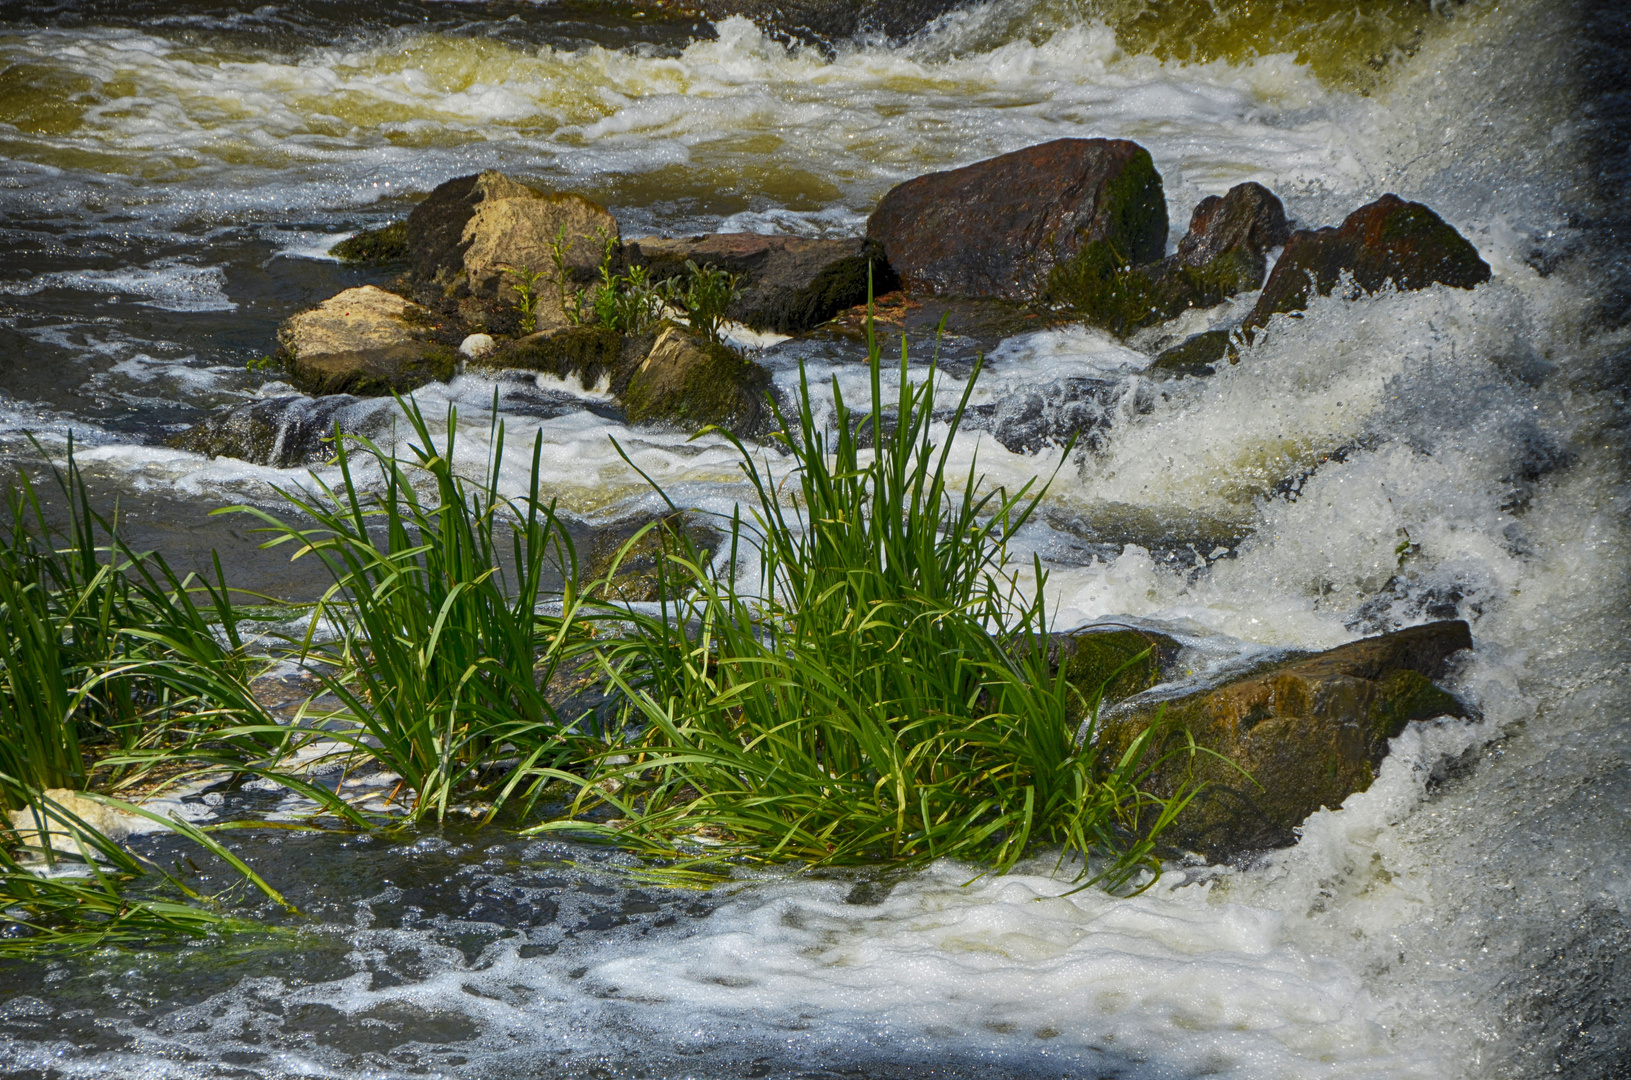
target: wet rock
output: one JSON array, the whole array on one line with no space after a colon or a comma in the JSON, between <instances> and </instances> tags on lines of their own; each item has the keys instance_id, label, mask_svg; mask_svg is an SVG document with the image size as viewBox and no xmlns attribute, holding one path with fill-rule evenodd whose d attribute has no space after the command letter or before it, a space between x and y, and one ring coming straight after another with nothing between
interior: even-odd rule
<instances>
[{"instance_id":1,"label":"wet rock","mask_svg":"<svg viewBox=\"0 0 1631 1080\"><path fill-rule=\"evenodd\" d=\"M669 596L678 596L686 590L684 572L678 568L664 570L662 560L677 555L689 559L692 548L706 561L723 540L722 534L693 515L675 513L605 532L597 537L589 549L586 576L596 596L616 602L651 602L664 598L665 577Z\"/></svg>"},{"instance_id":2,"label":"wet rock","mask_svg":"<svg viewBox=\"0 0 1631 1080\"><path fill-rule=\"evenodd\" d=\"M1214 365L1224 361L1234 347L1228 330L1216 329L1193 335L1179 344L1161 352L1151 364L1151 373L1185 376L1204 376L1215 374Z\"/></svg>"},{"instance_id":3,"label":"wet rock","mask_svg":"<svg viewBox=\"0 0 1631 1080\"><path fill-rule=\"evenodd\" d=\"M903 40L920 30L935 19L961 5L966 0L701 0L695 6L714 20L737 15L747 17L773 36L824 46L865 34L881 34L895 41Z\"/></svg>"},{"instance_id":4,"label":"wet rock","mask_svg":"<svg viewBox=\"0 0 1631 1080\"><path fill-rule=\"evenodd\" d=\"M469 359L479 360L491 355L497 348L497 343L491 335L484 333L474 333L465 337L458 348L459 353Z\"/></svg>"},{"instance_id":5,"label":"wet rock","mask_svg":"<svg viewBox=\"0 0 1631 1080\"><path fill-rule=\"evenodd\" d=\"M1144 760L1155 768L1147 787L1157 795L1170 796L1185 779L1205 785L1165 838L1217 860L1293 842L1297 826L1319 807L1338 807L1348 795L1368 789L1392 739L1411 721L1445 715L1467 717L1467 706L1432 682L1446 675L1452 655L1472 645L1469 626L1460 620L1433 623L1351 643L1323 653L1283 660L1210 689L1166 699L1159 689L1132 697L1104 715L1098 740L1108 759L1118 758L1139 734L1163 717L1167 725ZM1175 755L1156 765L1160 755L1181 746L1185 727L1208 753Z\"/></svg>"},{"instance_id":6,"label":"wet rock","mask_svg":"<svg viewBox=\"0 0 1631 1080\"><path fill-rule=\"evenodd\" d=\"M1375 292L1390 280L1401 290L1419 290L1438 283L1469 289L1490 279L1491 269L1480 257L1475 247L1427 206L1389 194L1349 215L1341 226L1292 232L1257 302L1244 324L1249 330L1264 326L1274 314L1304 310L1311 291L1328 296L1337 286L1344 271L1351 273L1354 284L1366 293Z\"/></svg>"},{"instance_id":7,"label":"wet rock","mask_svg":"<svg viewBox=\"0 0 1631 1080\"><path fill-rule=\"evenodd\" d=\"M585 388L594 388L605 378L619 383L618 374L643 357L625 357L624 336L614 329L592 325L563 327L538 332L505 344L479 362L486 367L523 369L545 373L561 378L576 377Z\"/></svg>"},{"instance_id":8,"label":"wet rock","mask_svg":"<svg viewBox=\"0 0 1631 1080\"><path fill-rule=\"evenodd\" d=\"M992 433L999 443L1013 453L1035 453L1047 447L1065 447L1074 439L1077 446L1093 449L1100 446L1112 422L1113 412L1126 390L1124 382L1084 378L1073 378L1009 394L998 403L992 417Z\"/></svg>"},{"instance_id":9,"label":"wet rock","mask_svg":"<svg viewBox=\"0 0 1631 1080\"><path fill-rule=\"evenodd\" d=\"M1063 663L1067 680L1075 690L1068 705L1070 718L1077 723L1090 715L1101 694L1104 704L1116 702L1153 687L1170 671L1181 649L1179 642L1167 635L1132 627L1113 627L1098 625L1067 633L1052 635L1050 643L1050 666L1055 670Z\"/></svg>"},{"instance_id":10,"label":"wet rock","mask_svg":"<svg viewBox=\"0 0 1631 1080\"><path fill-rule=\"evenodd\" d=\"M313 394L378 395L411 390L430 381L447 381L455 370L457 354L451 347L435 339L436 321L426 308L372 285L343 291L317 307L287 319L278 330L278 358L295 387Z\"/></svg>"},{"instance_id":11,"label":"wet rock","mask_svg":"<svg viewBox=\"0 0 1631 1080\"><path fill-rule=\"evenodd\" d=\"M1280 199L1257 182L1233 186L1224 196L1210 196L1202 200L1193 211L1188 231L1179 244L1175 260L1182 265L1199 268L1231 253L1240 252L1248 256L1240 261L1244 273L1239 291L1249 291L1262 285L1266 271L1266 256L1269 251L1286 243L1291 233Z\"/></svg>"},{"instance_id":12,"label":"wet rock","mask_svg":"<svg viewBox=\"0 0 1631 1080\"><path fill-rule=\"evenodd\" d=\"M520 183L494 170L450 180L435 188L409 215L406 226L410 279L418 285L439 288L444 295L510 302L514 295L507 286L517 280L510 270L542 272L539 328L566 323L554 277L551 247L564 228L569 246L564 253L565 268L577 279L585 281L602 261L605 240L618 241L618 222L605 208L577 194L543 191Z\"/></svg>"},{"instance_id":13,"label":"wet rock","mask_svg":"<svg viewBox=\"0 0 1631 1080\"><path fill-rule=\"evenodd\" d=\"M822 324L840 312L867 300L870 270L873 295L882 295L898 286L878 243L862 239L820 239L744 234L712 234L676 239L646 237L629 243L628 261L646 265L655 281L681 274L688 260L739 275L740 295L726 315L757 331L797 334Z\"/></svg>"},{"instance_id":14,"label":"wet rock","mask_svg":"<svg viewBox=\"0 0 1631 1080\"><path fill-rule=\"evenodd\" d=\"M42 791L43 797L56 804L57 808L76 818L85 825L112 841L119 842L142 830L147 821L135 814L94 801L71 789L52 788ZM80 847L74 836L76 830L56 819L37 814L31 809L7 811L8 824L16 834L16 843L41 854L48 848L54 851L79 855Z\"/></svg>"},{"instance_id":15,"label":"wet rock","mask_svg":"<svg viewBox=\"0 0 1631 1080\"><path fill-rule=\"evenodd\" d=\"M406 222L395 222L378 229L363 231L332 246L329 253L343 262L362 265L384 265L405 259L408 255L407 228Z\"/></svg>"},{"instance_id":16,"label":"wet rock","mask_svg":"<svg viewBox=\"0 0 1631 1080\"><path fill-rule=\"evenodd\" d=\"M1126 140L1060 139L954 170L921 176L891 189L868 221L867 237L882 244L887 259L908 291L944 295L1032 300L1058 265L1072 260L1083 247L1097 243L1120 259L1137 264L1155 261L1163 255L1167 231L1167 211L1161 180L1146 149Z\"/></svg>"},{"instance_id":17,"label":"wet rock","mask_svg":"<svg viewBox=\"0 0 1631 1080\"><path fill-rule=\"evenodd\" d=\"M766 369L720 344L701 340L677 326L668 326L657 337L648 355L633 369L620 395L629 422L666 422L693 429L715 424L743 435L764 431L772 417L765 398L770 388L770 374Z\"/></svg>"},{"instance_id":18,"label":"wet rock","mask_svg":"<svg viewBox=\"0 0 1631 1080\"><path fill-rule=\"evenodd\" d=\"M170 446L212 457L229 457L257 464L287 469L324 462L334 457L333 439L337 425L346 434L372 434L375 419L389 412L389 403L340 394L314 398L299 394L287 394L242 403L220 409L199 424L169 439Z\"/></svg>"}]
</instances>

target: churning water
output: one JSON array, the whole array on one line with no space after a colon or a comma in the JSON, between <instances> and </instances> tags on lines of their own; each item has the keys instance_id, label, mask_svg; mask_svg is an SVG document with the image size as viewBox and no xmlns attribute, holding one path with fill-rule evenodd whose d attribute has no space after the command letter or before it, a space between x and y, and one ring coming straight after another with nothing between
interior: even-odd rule
<instances>
[{"instance_id":1,"label":"churning water","mask_svg":"<svg viewBox=\"0 0 1631 1080\"><path fill-rule=\"evenodd\" d=\"M268 391L244 364L270 350L277 321L369 276L322 255L339 236L394 218L441 180L490 167L610 205L626 235L731 230L852 235L887 188L905 178L1065 135L1130 137L1150 149L1165 181L1176 239L1197 199L1248 179L1267 184L1302 225L1331 224L1386 190L1428 203L1475 242L1495 273L1481 288L1318 301L1210 379L1146 380L1154 332L1124 345L1081 328L941 344L950 396L977 348L990 351L975 403L995 415L1014 394L1093 384L1103 426L1060 469L1027 543L1051 565L1048 591L1061 623L1140 619L1189 641L1197 668L1266 647L1321 647L1428 618L1469 618L1478 648L1456 678L1481 720L1411 725L1370 790L1308 820L1298 845L1247 867L1176 867L1141 897L1075 892L1044 863L970 885L958 865L897 877L746 877L700 893L666 887L619 854L471 829L399 842L290 835L240 845L312 918L290 939L0 970L0 1073L21 1077L543 1076L1616 1077L1631 1075L1631 784L1627 680L1626 302L1624 269L1626 16L1610 4L1525 2L1186 5L994 0L952 13L910 40L789 46L735 17L713 25L579 3L280 3L247 11L201 0L0 6L0 451L14 459L74 435L99 483L170 549L222 544L240 582L283 581L230 526L200 532L208 508L260 501L304 474L164 449L163 438L217 406ZM656 505L607 436L681 501L723 511L741 494L729 446L534 402L601 399L595 387L467 375L417 394L429 414L457 403L465 453L484 461L495 387L516 450L543 434L548 489L586 526L621 521ZM789 387L801 362L857 398L865 385L854 342L832 336L769 347L761 359ZM1005 483L1053 473L1059 449L1010 453L985 430L961 436L955 460ZM376 405L353 425L389 436L393 406ZM274 794L248 792L236 812L275 811ZM1195 313L1166 335L1207 328Z\"/></svg>"}]
</instances>

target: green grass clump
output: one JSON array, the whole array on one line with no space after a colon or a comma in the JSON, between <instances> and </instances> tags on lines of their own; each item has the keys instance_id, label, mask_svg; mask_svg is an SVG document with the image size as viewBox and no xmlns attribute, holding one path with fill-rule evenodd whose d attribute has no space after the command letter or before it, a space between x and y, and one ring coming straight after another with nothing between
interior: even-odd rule
<instances>
[{"instance_id":1,"label":"green grass clump","mask_svg":"<svg viewBox=\"0 0 1631 1080\"><path fill-rule=\"evenodd\" d=\"M560 617L538 611L554 566L570 585L577 573L570 536L538 492L542 437L534 444L529 494L518 501L498 495L504 427L496 425L486 477L472 482L453 468L456 415L449 410L446 441L439 447L417 405L403 402L417 444L406 461L362 438L336 434L338 487L314 480L316 491L284 490L282 495L304 520L293 525L254 507L229 508L259 517L276 536L264 546L294 545L296 557L312 554L327 566L334 583L315 606L299 655L325 667L324 687L342 706L321 735L343 744L345 754L374 760L402 778L406 819L441 818L460 801L486 797L495 811L540 768L562 764L570 750L569 730L543 690L575 638L574 598L569 587ZM366 496L355 470L370 463L384 475L382 492ZM339 632L334 642L316 640L325 624ZM434 500L420 496L420 483L434 489Z\"/></svg>"},{"instance_id":2,"label":"green grass clump","mask_svg":"<svg viewBox=\"0 0 1631 1080\"><path fill-rule=\"evenodd\" d=\"M832 431L818 424L807 381L802 380L797 417L777 416L790 474L783 480L738 441L744 475L756 495L750 521L732 520L726 556L716 563L676 536L656 569L666 577L657 614L627 613L635 631L601 653L608 680L628 698L627 719L639 732L607 752L599 771L582 780L578 810L605 800L623 820L598 828L622 841L673 853L694 840L760 859L800 859L814 864L917 863L940 857L971 859L1004 870L1039 842L1095 857L1093 880L1124 881L1151 860L1152 843L1186 799L1163 803L1139 791L1142 744L1116 761L1101 761L1091 739L1078 743L1066 673L1050 668L1039 562L1034 599L1021 592L1007 547L1042 497L1032 481L1016 492L949 483L947 454L968 406L972 376L940 446L931 437L936 373L912 384L903 347L893 429L887 428L879 349L870 347L871 404L864 419L851 414L834 384L836 412ZM751 550L760 560L758 588L738 590L738 561ZM861 430L883 433L874 452L861 447ZM541 829L582 828L581 821L562 820Z\"/></svg>"}]
</instances>

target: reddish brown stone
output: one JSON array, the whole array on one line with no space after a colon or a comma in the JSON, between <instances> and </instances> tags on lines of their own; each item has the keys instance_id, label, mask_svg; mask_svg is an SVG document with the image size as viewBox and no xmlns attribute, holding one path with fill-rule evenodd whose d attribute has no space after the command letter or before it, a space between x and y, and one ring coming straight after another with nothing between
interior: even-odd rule
<instances>
[{"instance_id":1,"label":"reddish brown stone","mask_svg":"<svg viewBox=\"0 0 1631 1080\"><path fill-rule=\"evenodd\" d=\"M1146 149L1125 140L1059 139L954 170L924 175L893 188L868 221L867 236L883 245L888 261L909 291L939 295L1032 300L1055 266L1070 259L1085 244L1101 240L1111 244L1124 262L1141 265L1162 258L1167 232L1167 212L1161 180Z\"/></svg>"},{"instance_id":2,"label":"reddish brown stone","mask_svg":"<svg viewBox=\"0 0 1631 1080\"><path fill-rule=\"evenodd\" d=\"M1192 214L1189 230L1178 246L1177 260L1184 265L1201 267L1227 252L1243 250L1250 254L1256 272L1250 288L1260 287L1265 272L1267 252L1286 243L1291 233L1281 201L1263 185L1249 182L1234 186L1223 196L1209 196L1199 203Z\"/></svg>"},{"instance_id":3,"label":"reddish brown stone","mask_svg":"<svg viewBox=\"0 0 1631 1080\"><path fill-rule=\"evenodd\" d=\"M1248 329L1264 326L1274 314L1305 309L1311 290L1329 296L1346 270L1360 289L1371 294L1390 281L1401 290L1419 290L1438 283L1469 289L1490 279L1491 269L1479 256L1476 248L1428 207L1390 194L1353 212L1340 227L1294 231L1245 324Z\"/></svg>"}]
</instances>

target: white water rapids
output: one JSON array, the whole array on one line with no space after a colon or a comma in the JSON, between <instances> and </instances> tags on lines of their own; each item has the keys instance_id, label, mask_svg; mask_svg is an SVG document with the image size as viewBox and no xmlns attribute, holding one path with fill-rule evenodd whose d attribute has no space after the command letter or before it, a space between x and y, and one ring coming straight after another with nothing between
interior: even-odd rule
<instances>
[{"instance_id":1,"label":"white water rapids","mask_svg":"<svg viewBox=\"0 0 1631 1080\"><path fill-rule=\"evenodd\" d=\"M1065 462L1026 541L1046 559L1059 626L1132 617L1197 642L1197 659L1266 646L1320 648L1435 617L1468 618L1477 647L1455 683L1482 720L1414 724L1397 739L1373 788L1309 819L1298 844L1247 867L1175 867L1141 897L1076 892L1045 860L997 880L941 865L857 901L848 882L779 877L734 882L679 922L636 912L596 936L572 937L566 893L552 927L463 949L423 924L377 922L368 905L330 895L336 968L308 978L216 961L184 1001L168 1002L160 976L128 973L133 989L75 1028L72 995L12 984L0 1054L4 1076L562 1076L975 1075L1281 1078L1631 1076L1625 1000L1631 993L1631 784L1627 680L1626 332L1598 315L1604 279L1584 219L1594 165L1581 150L1572 22L1541 1L1457 5L1361 94L1323 81L1290 53L1188 64L1132 53L1073 5L1001 0L948 17L908 44L845 44L833 55L779 43L737 18L690 45L569 48L402 28L271 48L208 35L231 18L180 14L150 26L0 29L0 65L50 71L64 111L12 116L0 135L8 232L0 279L5 308L0 413L8 447L24 429L86 443L81 459L125 490L162 492L204 507L264 498L304 474L164 449L151 434L257 390L241 362L269 348L269 327L326 285L265 285L286 264L316 265L331 240L452 176L492 167L606 200L632 235L717 229L849 235L894 182L1065 135L1128 137L1149 148L1164 179L1176 241L1197 199L1248 179L1268 185L1300 225L1329 225L1387 190L1429 204L1475 243L1495 274L1480 288L1319 300L1210 378L1161 382L1123 396L1102 444ZM607 436L681 501L723 512L742 494L730 446L572 411L546 420L507 414L509 484L519 485L540 432L548 490L585 521L617 521L658 506ZM1081 375L1140 378L1154 335L1121 344L1087 329L1011 338L993 352L975 402ZM457 402L467 460L484 461L493 381L469 375L416 394L428 414ZM851 351L803 346L763 354L784 389L796 386L798 359L858 400L866 380ZM953 454L1000 483L1052 472L1058 456L1016 454L971 431ZM300 1008L332 1010L336 1034L290 1035ZM127 965L107 963L93 977L117 988ZM448 858L424 841L393 858ZM1220 312L1186 316L1181 332L1203 330Z\"/></svg>"}]
</instances>

